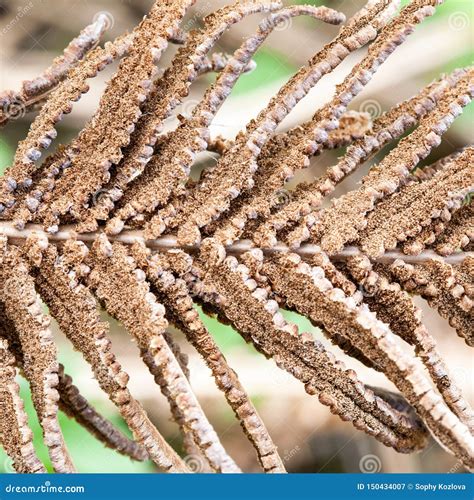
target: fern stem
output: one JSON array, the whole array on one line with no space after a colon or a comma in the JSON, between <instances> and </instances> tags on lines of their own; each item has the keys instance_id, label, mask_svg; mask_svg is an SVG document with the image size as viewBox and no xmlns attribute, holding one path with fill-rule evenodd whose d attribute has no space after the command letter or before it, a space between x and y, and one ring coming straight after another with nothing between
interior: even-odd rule
<instances>
[{"instance_id":1,"label":"fern stem","mask_svg":"<svg viewBox=\"0 0 474 500\"><path fill-rule=\"evenodd\" d=\"M55 234L48 233L39 225L29 224L22 230L16 229L12 223L7 221L0 221L0 234L4 234L14 243L19 243L34 234L44 235L53 243L62 242L74 239L81 241L89 245L96 239L99 233L77 234L71 226L61 226ZM405 255L400 250L396 249L385 253L373 260L382 263L390 263L398 259L402 260L406 263L422 263L435 258L449 264L456 265L462 263L467 257L474 257L474 252L460 252L446 256L442 256L431 250L426 250L417 255ZM128 230L116 235L107 237L112 242L118 242L129 245L139 241L145 242L146 246L153 250L163 250L180 249L192 251L198 250L198 246L183 247L178 244L175 236L163 236L157 239L145 240L142 231ZM243 254L256 246L249 240L241 240L225 248L229 254ZM332 261L343 261L363 253L355 246L348 246L341 251L330 256ZM310 244L305 244L300 247L291 251L305 257L311 256L319 251L319 246ZM270 253L290 251L290 247L280 243L271 248L263 249L264 253Z\"/></svg>"}]
</instances>

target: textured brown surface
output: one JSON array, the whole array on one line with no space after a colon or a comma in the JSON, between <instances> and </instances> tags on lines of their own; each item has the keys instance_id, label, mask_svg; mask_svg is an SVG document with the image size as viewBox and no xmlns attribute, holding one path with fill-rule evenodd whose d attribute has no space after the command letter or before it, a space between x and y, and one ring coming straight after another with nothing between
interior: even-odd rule
<instances>
[{"instance_id":1,"label":"textured brown surface","mask_svg":"<svg viewBox=\"0 0 474 500\"><path fill-rule=\"evenodd\" d=\"M71 468L57 422L57 404L105 443L137 459L151 458L162 471L187 472L188 457L198 457L205 471L236 472L240 470L223 447L191 388L195 368L187 362L185 339L202 355L242 426L266 472L284 472L284 465L254 406L198 315L197 306L235 328L256 350L275 361L339 417L401 453L425 448L429 432L466 467L474 469L473 415L424 324L410 294L421 295L473 345L474 257L465 251L442 258L435 250L448 254L460 249L472 250L472 147L458 150L428 167L418 168L473 95L473 69L455 70L376 119L371 130L366 116L346 109L381 65L441 0L414 0L391 22L397 1L371 1L287 83L235 140L210 137L214 118L240 76L254 66L250 59L272 30L301 13L337 24L343 18L333 10L298 5L273 12L231 57L208 53L225 31L251 13L278 10L280 3L272 0L238 1L206 18L203 29L187 33L180 21L193 0L158 1L134 32L89 53L51 93L3 181L0 193L1 237L0 296L1 333L20 370L33 386L33 398L56 470ZM187 458L181 459L166 441L128 390L128 378L112 352L108 325L100 320L98 304L124 325L137 344L143 360L167 400ZM61 329L91 366L97 380L133 433L134 441L123 437L86 402L58 366L46 315L40 311L38 292ZM75 138L39 162L55 135L55 125L87 88L86 80L116 58L122 58L92 118ZM368 44L368 52L309 121L280 135L276 128L323 75L330 73L349 53ZM296 312L312 321L338 347L396 385L400 394L363 384L353 370L347 370L323 345L285 319L279 309ZM286 192L286 181L310 164L312 156L348 145L347 154L313 181ZM5 410L17 433L8 446L20 468L32 467L34 456L17 445L20 432L28 439L13 385ZM384 158L362 179L362 186L322 207L338 184L377 153ZM198 105L186 100L192 81L209 70L221 71ZM163 73L155 66L169 40L182 44ZM194 106L192 113L177 114L178 125L168 119L180 104ZM201 168L202 152L212 153L198 181L191 169ZM184 331L184 337L167 328L170 324ZM381 149L402 138L389 153ZM168 232L156 241L146 239Z\"/></svg>"},{"instance_id":2,"label":"textured brown surface","mask_svg":"<svg viewBox=\"0 0 474 500\"><path fill-rule=\"evenodd\" d=\"M104 67L123 55L131 45L132 39L128 34L120 37L113 43L108 43L102 48L98 47L89 53L82 62L69 73L68 78L55 89L32 124L25 140L20 143L16 152L13 164L6 171L3 180L0 193L0 213L3 205L8 206L15 202L12 192L17 186L28 185L31 176L35 169L35 162L42 156L42 150L47 149L57 134L55 127L64 115L72 111L73 103L79 100L81 96L89 90L86 80L95 76Z\"/></svg>"},{"instance_id":3,"label":"textured brown surface","mask_svg":"<svg viewBox=\"0 0 474 500\"><path fill-rule=\"evenodd\" d=\"M156 65L167 46L170 37L194 0L168 0L155 3L148 15L135 30L133 42L126 57L122 61L117 72L108 84L102 96L98 109L93 118L74 141L72 147L73 152L71 165L55 185L55 197L49 210L51 215L47 220L49 224L58 217L72 211L77 213L82 205L110 178L109 169L123 158L122 148L129 144L131 135L141 114L141 104L148 98L157 69Z\"/></svg>"},{"instance_id":4,"label":"textured brown surface","mask_svg":"<svg viewBox=\"0 0 474 500\"><path fill-rule=\"evenodd\" d=\"M346 153L335 166L329 167L324 174L311 183L300 183L292 193L290 202L272 214L257 230L254 239L263 243L274 241L278 232L291 246L295 247L310 237L309 229L317 216L314 212L320 209L324 199L334 191L336 186L360 167L388 144L400 137L418 122L420 118L433 109L445 91L453 86L463 75L463 71L455 71L450 75L432 83L415 96L401 103L374 120L372 131L349 146Z\"/></svg>"},{"instance_id":5,"label":"textured brown surface","mask_svg":"<svg viewBox=\"0 0 474 500\"><path fill-rule=\"evenodd\" d=\"M355 23L349 23L335 40L320 51L293 77L281 89L264 110L260 112L257 118L249 123L245 131L239 134L234 144L219 161L215 168L206 177L206 182L198 185L188 196L178 216L173 222L173 226L180 224L178 235L181 242L189 244L199 241L200 237L199 229L214 220L223 212L228 209L231 201L243 191L253 186L253 177L258 167L257 158L266 142L271 138L277 126L320 79L323 75L331 71L351 52L375 37L376 31L373 25L377 25L376 16L384 9L379 6Z\"/></svg>"},{"instance_id":6,"label":"textured brown surface","mask_svg":"<svg viewBox=\"0 0 474 500\"><path fill-rule=\"evenodd\" d=\"M278 304L273 300L268 300L266 291L255 286L254 281L249 276L249 270L233 257L228 257L222 264L215 266L206 264L202 270L196 269L201 283L197 286L202 299L218 307L219 313L236 328L247 341L253 343L257 350L274 359L278 365L303 382L308 393L319 395L319 400L344 420L352 422L355 427L372 435L387 445L405 453L424 445L424 434L419 421L411 422L374 396L372 392L364 387L352 370L346 370L341 362L335 360L334 356L325 350L322 344L313 340L309 334L299 333L296 325L286 322L278 309ZM274 285L277 293L282 294L283 290Z\"/></svg>"},{"instance_id":7,"label":"textured brown surface","mask_svg":"<svg viewBox=\"0 0 474 500\"><path fill-rule=\"evenodd\" d=\"M416 235L426 226L436 219L446 219L450 217L449 208L455 205L460 206L468 192L474 190L474 170L472 166L474 159L474 148L467 148L459 157L438 172L430 179L424 182L414 182L405 186L392 196L380 202L366 218L367 224L363 231L359 232L358 245L369 257L375 257L382 254L387 250L395 248L399 242Z\"/></svg>"},{"instance_id":8,"label":"textured brown surface","mask_svg":"<svg viewBox=\"0 0 474 500\"><path fill-rule=\"evenodd\" d=\"M194 440L213 469L222 472L239 472L238 468L222 447L218 437L203 412L190 386L163 335L168 323L164 316L165 310L150 291L143 272L138 267L125 246L118 244L110 245L104 237L95 242L91 256L91 264L93 268L88 280L95 293L110 314L121 322L136 340L144 361L172 406L176 405L186 426L193 434Z\"/></svg>"},{"instance_id":9,"label":"textured brown surface","mask_svg":"<svg viewBox=\"0 0 474 500\"><path fill-rule=\"evenodd\" d=\"M225 31L251 14L275 9L281 5L274 1L253 0L244 2L239 1L218 11L206 18L203 30L195 30L188 34L185 43L174 58L170 66L156 83L142 109L142 113L130 138L130 143L124 151L124 157L112 173L110 181L102 188L101 197L85 215L86 219L79 225L79 230L95 230L95 219L105 220L115 204L123 195L128 184L141 175L152 157L157 138L163 127L163 122L183 100L188 95L190 86L197 77L205 71L224 69L221 64L228 64L215 54L210 61L205 57ZM126 194L126 200L135 197L147 186L146 176L143 181L137 180Z\"/></svg>"},{"instance_id":10,"label":"textured brown surface","mask_svg":"<svg viewBox=\"0 0 474 500\"><path fill-rule=\"evenodd\" d=\"M148 459L148 454L144 448L134 441L128 438L119 430L97 412L80 393L78 389L73 383L72 378L68 375L64 373L64 367L60 365L58 374L59 378L58 391L60 395L59 405L61 410L65 412L69 417L73 418L99 440L108 447L118 452L135 460L143 461Z\"/></svg>"},{"instance_id":11,"label":"textured brown surface","mask_svg":"<svg viewBox=\"0 0 474 500\"><path fill-rule=\"evenodd\" d=\"M263 148L258 158L258 168L254 177L254 185L251 190L232 201L228 211L214 224L208 225L205 229L206 233L213 234L215 238L227 244L231 243L239 238L248 229L247 233L252 234L253 230L252 224L248 224L249 220L263 219L269 216L272 210L277 210L280 205L285 205L291 202L293 194L284 189L285 183L292 178L295 172L287 163L288 151L292 144L292 139L302 130L306 128L307 123L286 133L277 135L270 140ZM348 145L356 139L361 138L369 129L371 125L370 114L348 111L339 121L339 127L331 132L319 151L340 148Z\"/></svg>"},{"instance_id":12,"label":"textured brown surface","mask_svg":"<svg viewBox=\"0 0 474 500\"><path fill-rule=\"evenodd\" d=\"M101 387L117 407L136 439L147 451L151 459L163 470L186 472L186 467L150 421L140 404L132 397L127 387L129 377L122 369L111 349L111 343L108 337L108 325L100 320L95 300L89 290L78 282L76 276L80 276L81 272L87 274L89 269L81 264L85 254L83 246L70 243L66 253L58 263L56 249L50 246L43 259L36 281L40 293L62 330L73 344L76 349L84 355Z\"/></svg>"},{"instance_id":13,"label":"textured brown surface","mask_svg":"<svg viewBox=\"0 0 474 500\"><path fill-rule=\"evenodd\" d=\"M33 437L32 432L28 426L27 418L22 401L19 394L19 387L15 380L16 372L14 361L14 356L9 352L7 340L0 339L0 443L13 462L13 466L16 472L21 473L38 473L47 472L37 457L32 443Z\"/></svg>"},{"instance_id":14,"label":"textured brown surface","mask_svg":"<svg viewBox=\"0 0 474 500\"><path fill-rule=\"evenodd\" d=\"M14 325L23 354L23 368L30 385L34 407L43 430L44 439L55 471L60 472L73 472L74 468L66 448L58 421L58 369L57 352L49 326L50 319L42 313L40 300L36 293L33 279L29 274L29 270L26 263L21 257L19 248L9 247L3 257L0 270L0 275L3 286L0 292L0 299L4 305L6 315Z\"/></svg>"},{"instance_id":15,"label":"textured brown surface","mask_svg":"<svg viewBox=\"0 0 474 500\"><path fill-rule=\"evenodd\" d=\"M279 473L286 471L277 450L262 421L245 390L241 384L236 373L232 370L210 334L200 319L198 313L193 307L193 301L184 280L175 277L167 263L166 256L156 255L146 258L142 248L137 248L134 254L141 252L140 265L146 272L152 286L152 290L165 306L167 319L183 331L191 343L203 358L212 372L218 387L224 394L228 402L239 420L244 431L256 449L259 460L265 472Z\"/></svg>"},{"instance_id":16,"label":"textured brown surface","mask_svg":"<svg viewBox=\"0 0 474 500\"><path fill-rule=\"evenodd\" d=\"M207 145L208 129L211 121L241 75L245 70L254 54L282 19L299 15L310 15L330 22L337 23L343 21L343 16L331 10L324 8L301 7L295 6L271 15L260 24L256 34L244 41L217 79L215 84L207 91L204 97L193 111L191 118L184 121L178 129L172 133L164 148L160 149L160 155L156 157L156 164L151 163L148 167L144 177L138 183L138 190L142 185L142 195L133 200L133 191L127 196L132 199L118 212L118 216L108 225L115 231L113 224L119 224L120 218L128 218L144 211L152 211L158 206L166 203L170 197L189 178L189 171L196 154L206 149ZM158 234L155 228L162 228L162 223L154 220L148 229L150 236Z\"/></svg>"},{"instance_id":17,"label":"textured brown surface","mask_svg":"<svg viewBox=\"0 0 474 500\"><path fill-rule=\"evenodd\" d=\"M38 101L42 101L47 94L63 80L68 74L71 68L84 58L87 53L97 45L101 37L107 28L107 17L103 16L98 16L97 20L83 30L66 48L63 54L55 59L49 68L36 78L29 80L23 82L19 91L5 91L0 93L0 127L8 122L10 118L9 114L15 109L15 106L19 107L19 111L26 111L31 110Z\"/></svg>"},{"instance_id":18,"label":"textured brown surface","mask_svg":"<svg viewBox=\"0 0 474 500\"><path fill-rule=\"evenodd\" d=\"M439 253L443 255L448 255L453 253L457 250L467 247L470 243L474 241L474 203L471 201L454 214L449 224L442 234L437 238L434 246Z\"/></svg>"}]
</instances>

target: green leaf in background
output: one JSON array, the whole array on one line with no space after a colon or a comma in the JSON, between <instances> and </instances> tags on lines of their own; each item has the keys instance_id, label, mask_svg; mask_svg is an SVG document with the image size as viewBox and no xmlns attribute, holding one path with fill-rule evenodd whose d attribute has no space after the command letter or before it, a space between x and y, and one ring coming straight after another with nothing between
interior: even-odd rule
<instances>
[{"instance_id":1,"label":"green leaf in background","mask_svg":"<svg viewBox=\"0 0 474 500\"><path fill-rule=\"evenodd\" d=\"M264 86L270 82L283 79L287 79L297 71L297 67L289 62L284 55L279 52L273 51L269 49L261 49L253 59L257 65L256 69L252 72L243 76L239 79L232 92L232 96L242 95Z\"/></svg>"},{"instance_id":2,"label":"green leaf in background","mask_svg":"<svg viewBox=\"0 0 474 500\"><path fill-rule=\"evenodd\" d=\"M4 139L0 137L0 175L4 173L5 168L10 164L14 153L13 149L6 143Z\"/></svg>"}]
</instances>

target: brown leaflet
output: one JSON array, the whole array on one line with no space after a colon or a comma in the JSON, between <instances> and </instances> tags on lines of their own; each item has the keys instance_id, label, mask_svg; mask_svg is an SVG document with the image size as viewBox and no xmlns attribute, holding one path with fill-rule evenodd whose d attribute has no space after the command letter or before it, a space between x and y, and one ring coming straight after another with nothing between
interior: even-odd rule
<instances>
[{"instance_id":1,"label":"brown leaflet","mask_svg":"<svg viewBox=\"0 0 474 500\"><path fill-rule=\"evenodd\" d=\"M59 408L63 411L71 418L75 418L77 422L103 442L105 445L137 460L143 460L147 458L146 452L141 451L138 445L121 434L122 433L96 411L79 392L77 388L72 384L72 380L68 375L64 373L64 368L60 363L58 372L59 382L57 388L60 397L59 402ZM15 363L18 368L23 369L24 363L24 357L19 339L13 323L8 319L5 312L4 306L0 301L0 338L8 341L10 350L15 357Z\"/></svg>"},{"instance_id":2,"label":"brown leaflet","mask_svg":"<svg viewBox=\"0 0 474 500\"><path fill-rule=\"evenodd\" d=\"M187 472L187 468L150 421L142 407L132 396L127 388L128 376L122 369L111 349L111 343L108 337L108 325L100 320L95 299L87 288L79 282L79 277L86 276L90 269L82 262L88 251L81 243L67 242L65 253L59 256L55 247L51 246L45 252L36 277L36 285L47 305L64 333L91 366L95 376L101 387L118 409L136 439L147 451L149 456L162 470L170 472Z\"/></svg>"},{"instance_id":3,"label":"brown leaflet","mask_svg":"<svg viewBox=\"0 0 474 500\"><path fill-rule=\"evenodd\" d=\"M132 35L124 35L111 42L106 43L103 49L99 47L93 50L74 68L70 72L67 79L61 83L51 94L48 100L32 124L25 140L20 143L16 152L13 164L6 170L0 190L0 214L5 207L10 208L15 202L14 191L20 187L28 187L31 182L31 175L36 170L35 162L39 160L42 154L42 150L47 149L57 134L55 127L64 115L72 111L73 103L79 100L83 94L89 90L86 80L94 77L109 64L124 55L130 47L133 39Z\"/></svg>"},{"instance_id":4,"label":"brown leaflet","mask_svg":"<svg viewBox=\"0 0 474 500\"><path fill-rule=\"evenodd\" d=\"M49 194L53 189L57 178L63 169L69 165L67 147L61 144L55 152L46 158L41 166L33 173L31 186L25 190L19 190L16 199L15 204L11 209L7 209L5 213L5 218L15 220L15 226L19 229L23 229L27 222L31 221L41 209L43 202L47 201Z\"/></svg>"},{"instance_id":5,"label":"brown leaflet","mask_svg":"<svg viewBox=\"0 0 474 500\"><path fill-rule=\"evenodd\" d=\"M107 29L107 17L104 15L99 15L95 21L84 29L66 48L61 56L55 58L51 66L45 70L42 74L32 80L28 80L23 82L19 91L5 91L0 93L0 127L4 126L11 119L33 109L38 102L44 101L45 97L63 80L66 78L70 70L80 61L98 44L103 34Z\"/></svg>"},{"instance_id":6,"label":"brown leaflet","mask_svg":"<svg viewBox=\"0 0 474 500\"><path fill-rule=\"evenodd\" d=\"M438 252L442 255L448 255L453 254L456 250L465 248L472 242L474 241L474 204L472 200L455 213L446 228L436 240L434 246L437 252Z\"/></svg>"},{"instance_id":7,"label":"brown leaflet","mask_svg":"<svg viewBox=\"0 0 474 500\"><path fill-rule=\"evenodd\" d=\"M254 176L254 187L232 201L229 209L214 223L209 224L205 229L206 234L213 234L213 237L227 244L231 243L240 237L247 228L247 233L252 234L254 229L249 222L259 219L268 217L273 209L283 206L291 202L292 194L284 189L285 183L294 176L294 170L286 164L287 152L292 142L292 138L303 130L306 124L285 133L279 134L271 139L263 148L258 158L259 167ZM349 111L340 118L338 128L331 131L318 154L325 150L347 146L356 139L360 139L368 130L371 125L370 114Z\"/></svg>"},{"instance_id":8,"label":"brown leaflet","mask_svg":"<svg viewBox=\"0 0 474 500\"><path fill-rule=\"evenodd\" d=\"M325 74L330 72L351 52L359 48L376 36L376 27L384 23L385 9L387 1L368 11L366 15L344 27L338 37L314 56L298 73L285 84L256 119L250 122L245 132L239 134L232 148L221 158L216 166L206 178L206 182L198 184L188 195L187 202L178 215L174 218L170 227L180 226L178 236L182 244L193 244L200 240L200 228L216 219L220 213L228 209L230 202L244 190L251 189L253 185L253 175L258 167L256 160L263 146L273 134L277 126L320 79ZM153 224L157 229L164 224L158 213ZM151 230L150 235L158 234L155 230Z\"/></svg>"},{"instance_id":9,"label":"brown leaflet","mask_svg":"<svg viewBox=\"0 0 474 500\"><path fill-rule=\"evenodd\" d=\"M204 414L190 386L163 335L168 323L164 316L165 310L150 291L144 272L140 270L126 247L120 244L111 245L103 235L94 242L89 259L92 270L88 278L89 285L110 314L121 322L136 340L144 361L173 408L180 413L180 420L193 435L194 440L213 469L220 472L239 472L238 468L222 447L217 435Z\"/></svg>"},{"instance_id":10,"label":"brown leaflet","mask_svg":"<svg viewBox=\"0 0 474 500\"><path fill-rule=\"evenodd\" d=\"M58 404L59 396L57 391L59 366L57 359L57 352L49 326L50 318L43 315L39 298L35 291L34 280L29 274L29 268L16 247L9 246L5 252L0 270L3 286L0 292L0 299L4 306L6 315L14 326L23 354L24 364L23 368L30 385L33 403L43 430L44 440L47 447L54 470L61 473L74 471L74 466L67 451L58 421Z\"/></svg>"},{"instance_id":11,"label":"brown leaflet","mask_svg":"<svg viewBox=\"0 0 474 500\"><path fill-rule=\"evenodd\" d=\"M342 22L344 16L330 9L299 6L293 6L271 15L261 22L257 33L246 40L236 52L213 86L207 91L203 99L194 109L191 118L184 121L170 136L159 152L148 165L145 172L127 193L114 217L107 226L110 233L115 234L123 229L124 222L140 213L153 211L159 206L165 204L168 200L188 179L190 169L197 153L206 150L210 124L216 113L251 60L254 54L281 21L294 16L307 15L335 24ZM157 229L162 228L161 223Z\"/></svg>"},{"instance_id":12,"label":"brown leaflet","mask_svg":"<svg viewBox=\"0 0 474 500\"><path fill-rule=\"evenodd\" d=\"M13 467L17 473L43 473L47 471L36 455L33 444L33 434L28 425L27 417L24 406L19 394L19 387L15 379L17 372L15 368L15 361L14 357L9 350L8 342L4 339L0 339L0 443L7 454L13 462Z\"/></svg>"},{"instance_id":13,"label":"brown leaflet","mask_svg":"<svg viewBox=\"0 0 474 500\"><path fill-rule=\"evenodd\" d=\"M441 217L435 219L422 229L420 233L413 237L406 240L401 246L404 254L411 255L418 255L429 245L435 242L437 238L446 228L452 217L464 206L464 202L460 207L458 203L450 204L448 209L443 213ZM437 161L430 166L417 169L411 174L409 182L414 181L422 182L426 180L430 180L436 173L454 160L461 154L464 149L455 152Z\"/></svg>"},{"instance_id":14,"label":"brown leaflet","mask_svg":"<svg viewBox=\"0 0 474 500\"><path fill-rule=\"evenodd\" d=\"M106 446L134 460L143 461L149 458L146 450L136 442L128 438L112 424L98 413L79 392L78 388L74 385L71 377L64 373L64 367L60 364L59 371L59 380L58 391L60 395L59 407L70 417L74 419Z\"/></svg>"},{"instance_id":15,"label":"brown leaflet","mask_svg":"<svg viewBox=\"0 0 474 500\"><path fill-rule=\"evenodd\" d=\"M185 281L175 277L170 268L166 254L155 254L149 257L142 247L136 247L133 254L137 256L141 268L145 270L153 291L165 306L167 319L181 330L203 358L212 372L218 387L224 394L240 423L245 433L253 445L257 452L259 460L265 472L278 473L285 472L285 468L274 444L264 424L239 380L237 375L228 364L224 356L214 341L211 335L200 319L198 313L193 307L193 302ZM168 256L173 259L173 254Z\"/></svg>"},{"instance_id":16,"label":"brown leaflet","mask_svg":"<svg viewBox=\"0 0 474 500\"><path fill-rule=\"evenodd\" d=\"M321 325L329 332L334 331L342 333L371 360L382 368L387 377L394 383L417 412L437 439L469 468L474 468L474 438L467 427L454 415L441 398L433 389L421 370L411 357L404 354L397 344L395 337L387 325L379 321L366 304L359 306L340 289L334 288L324 276L323 270L301 262L299 256L292 254L281 254L263 264L263 273L267 275L277 293L286 299L286 305L307 317L317 326Z\"/></svg>"},{"instance_id":17,"label":"brown leaflet","mask_svg":"<svg viewBox=\"0 0 474 500\"><path fill-rule=\"evenodd\" d=\"M340 117L354 97L360 93L380 66L405 39L424 18L434 13L434 9L430 7L430 3L434 4L438 2L417 1L412 3L393 21L382 30L379 37L370 45L368 55L353 69L351 73L337 89L335 97L314 115L312 120L306 124L289 138L288 144L284 144L282 158L275 157L275 160L283 163L282 174L283 179L292 175L298 169L303 168L309 165L309 157L322 149L328 140L328 133L338 127ZM249 212L240 212L240 216L225 222L223 228L213 236L227 244L239 237L247 218L260 215L258 207L248 206ZM242 154L240 158L231 158L235 164L250 163L255 160ZM270 246L275 243L274 239L269 241L268 236L262 240L258 232L256 238L257 244ZM216 192L220 188L216 186L210 186L207 191ZM248 187L252 195L254 189L253 181ZM265 152L256 148L257 154L265 154ZM205 203L201 199L201 204L207 208L209 201ZM225 177L222 183L227 183L229 179ZM258 178L258 169L256 176Z\"/></svg>"}]
</instances>

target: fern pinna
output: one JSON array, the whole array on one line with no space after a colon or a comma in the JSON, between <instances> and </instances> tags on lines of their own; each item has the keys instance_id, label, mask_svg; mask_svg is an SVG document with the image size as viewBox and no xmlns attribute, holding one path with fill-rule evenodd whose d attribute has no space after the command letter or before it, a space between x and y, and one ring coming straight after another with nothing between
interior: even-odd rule
<instances>
[{"instance_id":1,"label":"fern pinna","mask_svg":"<svg viewBox=\"0 0 474 500\"><path fill-rule=\"evenodd\" d=\"M54 469L58 472L75 471L57 419L59 408L111 448L136 460L152 459L161 471L191 472L184 460L166 441L128 389L128 376L115 357L109 337L109 325L99 317L100 307L123 324L138 345L142 359L169 402L171 413L183 436L184 454L198 454L211 472L240 472L193 394L187 360L168 326L177 327L202 357L252 445L265 472L285 472L284 463L252 401L199 316L196 305L231 326L259 351L304 384L305 390L343 420L403 454L423 449L430 434L469 469L474 469L474 413L456 385L412 298L418 294L443 316L471 348L474 344L474 274L472 192L474 184L473 147L467 147L430 166L418 166L442 140L443 134L474 96L474 69L464 68L443 76L376 119L348 108L381 66L427 16L431 16L442 0L413 0L399 12L397 0L372 0L351 19L329 8L300 5L283 7L279 0L239 0L205 17L202 28L184 32L179 26L195 0L158 0L135 30L101 46L99 42L107 24L100 15L41 76L1 95L0 124L7 125L18 102L26 111L39 110L0 183L0 339L1 442L18 472L44 472L45 468L36 455L15 376L19 372L29 381L33 400ZM319 22L342 25L338 35L315 54L233 140L211 137L210 126L240 76L252 68L252 57L276 27L293 16L308 16ZM134 435L130 440L91 407L59 361L42 300L64 334L92 367L95 377ZM107 84L95 114L75 138L44 157L57 135L56 126L89 89L87 81L118 59L118 69ZM283 133L276 129L320 79L364 46L367 52L310 120ZM296 311L320 328L333 344L391 381L401 392L396 395L367 385L312 336L285 319L280 310ZM345 154L322 175L287 192L286 183L316 155L346 146ZM258 28L231 56L212 51L221 36L234 24L264 12ZM188 116L178 115L178 126L164 132L164 125L186 99L193 82L207 72L217 72L217 78ZM340 183L388 145L394 146L363 178L359 186L322 206ZM210 151L219 159L195 181L189 177L198 153ZM170 43L181 44L169 67L160 73L160 59ZM402 345L412 346L413 356Z\"/></svg>"}]
</instances>

